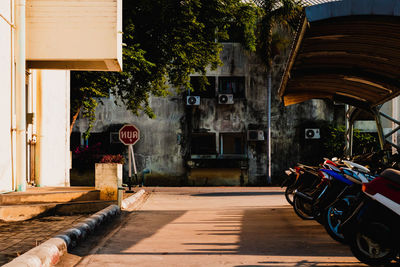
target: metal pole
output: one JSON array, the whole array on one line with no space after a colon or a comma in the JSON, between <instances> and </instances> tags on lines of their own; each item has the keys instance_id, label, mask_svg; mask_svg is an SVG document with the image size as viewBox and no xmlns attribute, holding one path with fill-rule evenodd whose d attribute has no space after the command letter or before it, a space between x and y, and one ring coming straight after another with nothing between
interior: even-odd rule
<instances>
[{"instance_id":1,"label":"metal pole","mask_svg":"<svg viewBox=\"0 0 400 267\"><path fill-rule=\"evenodd\" d=\"M399 110L398 105L399 97L397 97L392 100L392 117L396 120L398 121L399 117ZM396 145L397 147L398 141L398 135L397 130L398 132L398 124L397 126L396 122L392 122L392 133L393 131L392 139L392 143ZM397 152L397 148L396 147L392 147L392 154L394 154Z\"/></svg>"},{"instance_id":2,"label":"metal pole","mask_svg":"<svg viewBox=\"0 0 400 267\"><path fill-rule=\"evenodd\" d=\"M129 169L129 173L128 177L129 175L128 186L128 191L125 192L132 193L133 191L131 190L132 184L132 178L131 180L132 172L132 168L131 170L132 162L132 155L131 153L132 145L128 145L128 159Z\"/></svg>"},{"instance_id":3,"label":"metal pole","mask_svg":"<svg viewBox=\"0 0 400 267\"><path fill-rule=\"evenodd\" d=\"M385 136L383 130L382 122L380 116L379 110L376 108L375 108L371 110L373 112L377 128L380 146L382 151L386 150L385 149ZM389 159L389 151L385 151L383 159L384 163L387 163Z\"/></svg>"},{"instance_id":4,"label":"metal pole","mask_svg":"<svg viewBox=\"0 0 400 267\"><path fill-rule=\"evenodd\" d=\"M133 163L134 171L135 179L136 183L140 183L138 181L137 173L137 170L135 161L135 157L133 147L132 145L131 150Z\"/></svg>"},{"instance_id":5,"label":"metal pole","mask_svg":"<svg viewBox=\"0 0 400 267\"><path fill-rule=\"evenodd\" d=\"M345 156L347 157L351 157L352 153L352 130L350 124L350 118L351 114L349 105L346 104L345 107Z\"/></svg>"},{"instance_id":6,"label":"metal pole","mask_svg":"<svg viewBox=\"0 0 400 267\"><path fill-rule=\"evenodd\" d=\"M351 157L353 153L354 125L355 121L357 117L361 111L358 109L352 106L346 105L345 108L345 121L346 127L345 138L345 146L346 144L345 151L345 156L349 158Z\"/></svg>"},{"instance_id":7,"label":"metal pole","mask_svg":"<svg viewBox=\"0 0 400 267\"><path fill-rule=\"evenodd\" d=\"M268 73L268 86L267 91L268 89L267 96L267 184L271 184L271 101L272 77L271 70L269 70Z\"/></svg>"},{"instance_id":8,"label":"metal pole","mask_svg":"<svg viewBox=\"0 0 400 267\"><path fill-rule=\"evenodd\" d=\"M373 109L374 116L376 123L378 135L380 146L383 151L384 149L385 139L383 131L383 128L379 112L375 109Z\"/></svg>"}]
</instances>

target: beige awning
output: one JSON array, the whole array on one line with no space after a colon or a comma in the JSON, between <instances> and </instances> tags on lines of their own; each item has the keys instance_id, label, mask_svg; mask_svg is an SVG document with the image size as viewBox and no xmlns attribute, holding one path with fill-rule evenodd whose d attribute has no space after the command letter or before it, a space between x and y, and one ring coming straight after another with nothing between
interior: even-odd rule
<instances>
[{"instance_id":1,"label":"beige awning","mask_svg":"<svg viewBox=\"0 0 400 267\"><path fill-rule=\"evenodd\" d=\"M105 71L120 71L122 67L122 0L81 0L77 1L65 0L26 0L26 55L28 68L49 69L90 70Z\"/></svg>"}]
</instances>

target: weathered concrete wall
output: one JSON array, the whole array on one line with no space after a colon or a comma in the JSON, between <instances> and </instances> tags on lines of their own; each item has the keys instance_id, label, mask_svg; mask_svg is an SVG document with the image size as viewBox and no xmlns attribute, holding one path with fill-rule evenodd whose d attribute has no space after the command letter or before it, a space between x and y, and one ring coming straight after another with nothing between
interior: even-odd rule
<instances>
[{"instance_id":1,"label":"weathered concrete wall","mask_svg":"<svg viewBox=\"0 0 400 267\"><path fill-rule=\"evenodd\" d=\"M314 162L314 159L321 161L323 156L323 144L318 140L305 140L304 128L321 128L321 122L333 122L333 108L328 104L321 100L312 100L307 102L287 107L275 107L272 112L271 130L272 146L272 173L275 177L283 174L283 170L291 167L299 161L310 164ZM314 154L310 151L314 150Z\"/></svg>"},{"instance_id":2,"label":"weathered concrete wall","mask_svg":"<svg viewBox=\"0 0 400 267\"><path fill-rule=\"evenodd\" d=\"M202 98L199 106L187 106L185 96L177 96L165 98L151 98L151 105L157 117L153 120L149 119L144 115L139 117L134 116L122 106L116 106L113 99L102 99L104 105L99 105L96 112L97 120L93 129L93 133L109 132L110 125L120 125L133 122L141 131L141 139L135 146L139 172L147 167L152 173L148 177L162 184L162 180L171 179L180 182L185 181L191 184L218 183L236 185L241 183L240 179L248 184L261 184L266 182L267 168L266 141L246 141L245 146L245 155L231 160L229 168L236 171L234 176L230 172L212 171L218 168L226 168L228 158L219 154L221 144L219 136L222 133L242 133L246 134L248 130L263 130L266 134L267 120L267 76L264 68L256 57L243 50L239 44L233 43L225 43L221 56L224 65L216 70L207 72L207 76L221 77L234 76L245 77L245 98L234 98L234 104L226 105L218 104L217 97L209 98ZM333 121L333 108L322 100L315 100L289 107L283 107L276 95L279 85L283 64L277 64L274 68L274 72L272 107L272 168L273 182L279 180L284 170L296 163L301 155L300 150L306 146L312 146L316 143L305 144L302 140L304 136L300 129L305 121ZM211 159L208 155L202 163L190 156L191 135L196 132L215 133L217 155ZM87 129L87 120L79 119L74 127L74 131L83 132ZM241 175L241 167L245 168L246 175ZM192 169L197 164L202 167ZM219 87L217 81L216 94ZM197 178L198 183L194 182Z\"/></svg>"},{"instance_id":3,"label":"weathered concrete wall","mask_svg":"<svg viewBox=\"0 0 400 267\"><path fill-rule=\"evenodd\" d=\"M215 132L217 137L217 150L220 151L220 140L217 134L228 132L241 132L246 134L248 129L257 130L266 130L267 122L267 108L266 104L267 92L267 83L265 71L258 59L247 52L237 43L226 43L221 54L221 59L224 65L216 71L210 73L207 75L215 75L218 80L219 76L245 76L245 98L234 98L234 105L219 105L217 99L202 99L202 103L193 113L193 129L202 129L211 132ZM260 178L266 175L266 141L252 141L245 144L248 168L246 180L251 184L259 184ZM237 178L232 180L230 184L240 184L236 175L232 175Z\"/></svg>"},{"instance_id":4,"label":"weathered concrete wall","mask_svg":"<svg viewBox=\"0 0 400 267\"><path fill-rule=\"evenodd\" d=\"M103 133L108 136L112 132L116 133L122 124L135 124L140 130L140 140L135 144L134 149L138 171L139 172L147 168L153 172L148 175L159 176L182 177L185 173L184 163L182 155L181 139L181 120L184 116L184 106L181 97L155 98L151 98L151 105L157 117L154 119L150 119L145 115L138 117L135 116L122 105L116 105L112 96L108 99L102 99L104 104L100 104L96 110L96 121L92 133ZM84 132L87 128L87 121L84 119L78 119L73 131ZM116 153L123 153L127 158L127 148L118 144L111 144L109 143L104 145L115 146L117 149ZM124 166L125 174L127 170L127 162ZM107 142L106 138L104 142Z\"/></svg>"}]
</instances>

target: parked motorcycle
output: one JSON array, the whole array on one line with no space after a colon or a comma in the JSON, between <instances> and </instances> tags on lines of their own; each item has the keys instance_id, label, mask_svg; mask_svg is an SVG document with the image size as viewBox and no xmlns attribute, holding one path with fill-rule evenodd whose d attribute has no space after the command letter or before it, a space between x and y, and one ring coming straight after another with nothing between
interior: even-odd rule
<instances>
[{"instance_id":1,"label":"parked motorcycle","mask_svg":"<svg viewBox=\"0 0 400 267\"><path fill-rule=\"evenodd\" d=\"M315 219L319 220L320 216L320 211L321 207L325 206L329 203L333 201L335 194L338 194L337 190L336 182L333 181L335 176L341 176L340 171L337 164L329 159L326 159L320 167L314 170L314 176L319 178L317 183L312 186L297 188L294 193L295 193L293 200L294 200L294 210L297 215L301 218L306 220Z\"/></svg>"},{"instance_id":2,"label":"parked motorcycle","mask_svg":"<svg viewBox=\"0 0 400 267\"><path fill-rule=\"evenodd\" d=\"M356 258L365 263L371 265L383 265L395 260L398 255L400 247L400 171L392 169L387 169L381 173L378 177L368 183L363 183L362 188L362 193L356 203L354 203L353 208L346 216L344 222L340 225L339 230L344 236L350 246L351 250Z\"/></svg>"},{"instance_id":3,"label":"parked motorcycle","mask_svg":"<svg viewBox=\"0 0 400 267\"><path fill-rule=\"evenodd\" d=\"M352 204L361 190L361 186L362 182L367 182L375 177L370 174L368 169L358 164L348 161L343 161L340 165L329 160L325 160L318 172L319 176L321 177L320 182L315 188L306 188L301 191L296 189L294 199L294 210L297 215L303 219L314 219L323 224L329 235L337 241L345 243L344 236L338 232L338 228L342 220L342 216Z\"/></svg>"},{"instance_id":4,"label":"parked motorcycle","mask_svg":"<svg viewBox=\"0 0 400 267\"><path fill-rule=\"evenodd\" d=\"M330 236L337 241L348 244L354 254L360 261L370 265L383 265L395 260L400 264L400 171L388 168L379 175L374 174L385 168L400 167L400 155L392 157L391 161L383 160L373 162L374 157L358 158L360 164L350 161L334 161L326 159L319 167L312 167L301 165L289 170L286 175L292 178L286 180L286 190L285 195L289 203L293 202L293 207L296 214L303 219L315 219L323 225ZM376 167L373 171L362 165L370 159L368 166Z\"/></svg>"},{"instance_id":5,"label":"parked motorcycle","mask_svg":"<svg viewBox=\"0 0 400 267\"><path fill-rule=\"evenodd\" d=\"M314 187L319 180L318 173L318 167L313 167L298 163L295 167L285 171L287 177L284 181L281 186L282 187L286 186L285 193L285 197L289 204L293 205L293 201L295 190L306 188L310 188Z\"/></svg>"},{"instance_id":6,"label":"parked motorcycle","mask_svg":"<svg viewBox=\"0 0 400 267\"><path fill-rule=\"evenodd\" d=\"M335 200L328 205L326 209L322 213L322 222L328 234L335 240L344 244L346 241L342 233L338 231L340 225L343 220L343 217L360 195L362 183L367 183L375 178L375 175L370 174L370 170L365 167L350 161L343 161L347 168L341 168L340 171L343 175L349 182L337 196Z\"/></svg>"}]
</instances>

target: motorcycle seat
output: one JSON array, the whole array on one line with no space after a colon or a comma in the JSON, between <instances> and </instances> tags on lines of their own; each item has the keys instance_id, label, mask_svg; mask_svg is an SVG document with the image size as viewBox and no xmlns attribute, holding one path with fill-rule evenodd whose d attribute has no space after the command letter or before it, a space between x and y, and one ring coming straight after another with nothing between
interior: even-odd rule
<instances>
[{"instance_id":1,"label":"motorcycle seat","mask_svg":"<svg viewBox=\"0 0 400 267\"><path fill-rule=\"evenodd\" d=\"M390 168L385 170L380 174L380 176L385 178L389 180L398 184L400 184L400 171L393 169Z\"/></svg>"}]
</instances>

